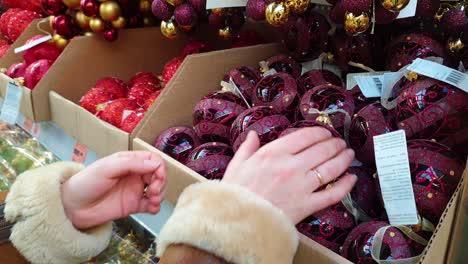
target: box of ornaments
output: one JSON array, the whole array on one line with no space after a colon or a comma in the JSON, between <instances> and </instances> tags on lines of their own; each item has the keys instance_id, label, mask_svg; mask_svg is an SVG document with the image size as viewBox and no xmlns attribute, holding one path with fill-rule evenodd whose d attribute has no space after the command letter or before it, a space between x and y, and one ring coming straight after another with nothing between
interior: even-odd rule
<instances>
[{"instance_id":1,"label":"box of ornaments","mask_svg":"<svg viewBox=\"0 0 468 264\"><path fill-rule=\"evenodd\" d=\"M360 162L348 169L358 176L358 182L346 200L312 215L297 225L302 240L294 263L310 263L311 259L319 263L376 263L404 259L410 263L443 263L464 176L466 159L466 139L461 132L467 129L468 94L459 88L427 76L410 74L400 78L393 87L389 101L394 102L394 108L388 109L376 98L365 97L358 85L348 91L341 75L324 68L308 69L290 56L284 55L280 46L272 44L193 55L186 58L169 86L165 88L150 114L145 120L133 143L133 149L154 151L162 155L166 161L168 173L167 197L170 202L175 203L179 195L188 185L205 180L221 179L230 160L250 130L257 132L263 145L302 127L320 126L329 130L336 137L345 138ZM390 226L383 202L375 163L373 137L402 129L406 135L410 173L419 223L411 226ZM373 252L375 246L381 251Z\"/></svg>"}]
</instances>

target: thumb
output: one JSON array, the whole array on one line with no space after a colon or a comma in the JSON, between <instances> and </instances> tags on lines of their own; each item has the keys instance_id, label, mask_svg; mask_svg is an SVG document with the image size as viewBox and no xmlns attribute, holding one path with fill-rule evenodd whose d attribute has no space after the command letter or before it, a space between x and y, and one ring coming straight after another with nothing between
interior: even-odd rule
<instances>
[{"instance_id":1,"label":"thumb","mask_svg":"<svg viewBox=\"0 0 468 264\"><path fill-rule=\"evenodd\" d=\"M254 131L250 131L247 136L246 139L241 145L231 161L229 166L231 167L231 166L235 167L248 159L258 150L260 146L260 142L257 133Z\"/></svg>"}]
</instances>

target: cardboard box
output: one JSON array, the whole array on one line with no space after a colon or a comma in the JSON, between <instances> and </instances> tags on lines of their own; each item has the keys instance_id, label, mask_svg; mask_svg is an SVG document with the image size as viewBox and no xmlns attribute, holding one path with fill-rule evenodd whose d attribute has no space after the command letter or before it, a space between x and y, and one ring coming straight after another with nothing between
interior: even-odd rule
<instances>
[{"instance_id":1,"label":"cardboard box","mask_svg":"<svg viewBox=\"0 0 468 264\"><path fill-rule=\"evenodd\" d=\"M166 162L168 177L166 193L166 198L170 203L175 204L182 191L189 185L198 182L207 180L172 158L153 147L152 145L159 134L168 128L180 125L192 126L192 112L195 105L202 97L210 92L217 90L225 72L235 67L248 65L253 66L258 65L258 62L281 52L281 48L276 45L266 45L233 50L229 50L191 56L186 59L170 85L166 89L153 107L152 112L144 118L133 143L133 150L146 150L155 152L161 155ZM461 192L463 182L462 180L449 203L425 252L421 262L425 264L434 263L446 263L446 253L457 206L457 202ZM299 264L309 264L313 262L323 264L342 263L352 263L344 258L301 234L300 239L300 245L294 263ZM467 170L464 175L466 179Z\"/></svg>"},{"instance_id":2,"label":"cardboard box","mask_svg":"<svg viewBox=\"0 0 468 264\"><path fill-rule=\"evenodd\" d=\"M48 72L37 85L33 91L23 86L23 92L20 107L20 113L24 116L35 121L46 121L50 119L48 99L48 93L53 86L54 82L63 72L63 53L50 68ZM27 40L36 35L50 33L52 32L47 18L43 19L37 19L32 22L15 42L11 46L11 47L0 60L0 68L8 68L14 63L23 61L22 53L15 54L14 49L23 45L24 45ZM4 98L6 91L7 83L15 81L3 73L0 73L0 96ZM64 52L69 48L67 47ZM77 40L82 38L76 38Z\"/></svg>"}]
</instances>

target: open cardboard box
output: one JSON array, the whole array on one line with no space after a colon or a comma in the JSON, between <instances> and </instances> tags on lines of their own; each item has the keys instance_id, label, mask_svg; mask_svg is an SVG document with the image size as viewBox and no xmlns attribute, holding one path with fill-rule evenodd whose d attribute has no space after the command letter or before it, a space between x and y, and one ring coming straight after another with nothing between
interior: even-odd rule
<instances>
[{"instance_id":1,"label":"open cardboard box","mask_svg":"<svg viewBox=\"0 0 468 264\"><path fill-rule=\"evenodd\" d=\"M48 93L52 88L55 80L61 76L64 69L63 58L62 53L46 74L33 90L31 90L25 87L22 87L23 92L20 104L20 113L24 116L34 121L46 121L50 119L48 97ZM8 68L14 63L24 61L21 53L15 54L14 49L24 45L27 40L36 35L42 35L53 32L46 18L43 19L36 19L30 24L16 41L12 44L10 48L0 60L0 68ZM2 73L0 73L0 95L3 99L6 93L6 89L9 82L14 82L16 81ZM79 37L73 41L78 41L83 38ZM67 47L64 52L69 48Z\"/></svg>"},{"instance_id":2,"label":"open cardboard box","mask_svg":"<svg viewBox=\"0 0 468 264\"><path fill-rule=\"evenodd\" d=\"M190 56L186 59L170 84L153 106L152 111L146 115L140 125L133 143L133 150L149 150L159 154L165 159L168 175L168 180L166 194L166 198L170 203L175 204L182 191L189 185L198 182L205 181L206 179L182 164L152 146L158 135L168 128L180 125L192 126L192 111L197 102L205 95L218 89L225 72L235 67L248 65L255 66L261 61L282 51L278 45L267 45L215 52ZM427 264L432 263L446 263L448 242L450 238L452 225L454 221L458 198L461 194L463 179L447 207L428 246L425 251L421 263ZM325 264L338 263L352 263L337 254L301 234L299 248L294 263L302 264L317 263ZM464 178L468 177L465 169Z\"/></svg>"}]
</instances>

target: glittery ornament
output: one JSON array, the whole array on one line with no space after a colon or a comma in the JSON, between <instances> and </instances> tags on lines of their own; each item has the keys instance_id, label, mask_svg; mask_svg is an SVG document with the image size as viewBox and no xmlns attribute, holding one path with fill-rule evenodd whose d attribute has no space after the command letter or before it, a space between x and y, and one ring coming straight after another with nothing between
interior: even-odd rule
<instances>
[{"instance_id":1,"label":"glittery ornament","mask_svg":"<svg viewBox=\"0 0 468 264\"><path fill-rule=\"evenodd\" d=\"M330 9L329 14L329 16L330 20L336 24L344 24L345 14L346 12L344 8L343 7L343 2L345 1L339 1Z\"/></svg>"},{"instance_id":2,"label":"glittery ornament","mask_svg":"<svg viewBox=\"0 0 468 264\"><path fill-rule=\"evenodd\" d=\"M419 17L432 19L437 12L440 6L440 0L418 0L416 11L416 16Z\"/></svg>"},{"instance_id":3,"label":"glittery ornament","mask_svg":"<svg viewBox=\"0 0 468 264\"><path fill-rule=\"evenodd\" d=\"M12 15L8 21L7 20L6 31L8 31L4 35L5 38L11 42L12 42L16 41L19 37L34 19L40 18L39 14L32 11L26 10L19 10L16 14Z\"/></svg>"},{"instance_id":4,"label":"glittery ornament","mask_svg":"<svg viewBox=\"0 0 468 264\"><path fill-rule=\"evenodd\" d=\"M24 62L18 62L20 63L15 63L11 65L8 69L5 74L11 78L13 78L24 77L26 69L28 66L29 65Z\"/></svg>"},{"instance_id":5,"label":"glittery ornament","mask_svg":"<svg viewBox=\"0 0 468 264\"><path fill-rule=\"evenodd\" d=\"M264 72L268 70L273 69L277 72L284 72L289 74L295 78L299 78L301 74L302 70L302 66L297 61L290 57L285 55L278 55L270 58L266 61L266 69L261 69L263 73Z\"/></svg>"},{"instance_id":6,"label":"glittery ornament","mask_svg":"<svg viewBox=\"0 0 468 264\"><path fill-rule=\"evenodd\" d=\"M94 88L102 88L113 95L113 99L122 98L127 96L128 88L129 88L125 82L124 81L114 77L107 77L99 80L94 84Z\"/></svg>"},{"instance_id":7,"label":"glittery ornament","mask_svg":"<svg viewBox=\"0 0 468 264\"><path fill-rule=\"evenodd\" d=\"M61 53L61 49L58 48L54 43L50 42L44 42L40 44L28 49L27 50L23 52L23 57L25 61L26 64L30 64L36 61L41 59L45 59L49 60L53 62L54 61L59 57ZM43 37L45 36L43 35L36 35L27 40L25 44L28 44L34 41Z\"/></svg>"},{"instance_id":8,"label":"glittery ornament","mask_svg":"<svg viewBox=\"0 0 468 264\"><path fill-rule=\"evenodd\" d=\"M201 15L206 11L206 0L187 0L190 5Z\"/></svg>"},{"instance_id":9,"label":"glittery ornament","mask_svg":"<svg viewBox=\"0 0 468 264\"><path fill-rule=\"evenodd\" d=\"M342 137L338 131L331 126L325 123L319 121L313 120L302 120L292 124L280 134L280 137L282 137L292 133L302 128L311 127L322 127L326 129L331 132L331 134L335 137L342 138Z\"/></svg>"},{"instance_id":10,"label":"glittery ornament","mask_svg":"<svg viewBox=\"0 0 468 264\"><path fill-rule=\"evenodd\" d=\"M197 23L198 17L198 16L195 10L191 5L187 4L182 4L178 6L177 6L175 10L174 11L174 18L178 25L179 26L183 29L187 31L191 29Z\"/></svg>"},{"instance_id":11,"label":"glittery ornament","mask_svg":"<svg viewBox=\"0 0 468 264\"><path fill-rule=\"evenodd\" d=\"M87 16L89 17L93 17L99 14L99 3L95 0L81 0L80 4L80 8L83 13Z\"/></svg>"},{"instance_id":12,"label":"glittery ornament","mask_svg":"<svg viewBox=\"0 0 468 264\"><path fill-rule=\"evenodd\" d=\"M256 85L261 78L260 76L260 72L251 67L245 66L230 70L224 77L224 81L228 84L232 78L232 82L236 85L238 90L242 93L243 97L251 104L251 98L254 91Z\"/></svg>"},{"instance_id":13,"label":"glittery ornament","mask_svg":"<svg viewBox=\"0 0 468 264\"><path fill-rule=\"evenodd\" d=\"M285 5L291 13L297 14L301 14L305 12L308 9L310 1L308 0L285 0L284 3Z\"/></svg>"},{"instance_id":14,"label":"glittery ornament","mask_svg":"<svg viewBox=\"0 0 468 264\"><path fill-rule=\"evenodd\" d=\"M374 59L373 50L368 35L364 34L359 34L358 36L352 37L347 36L341 33L337 33L333 39L333 43L335 55L334 59L339 68L344 72L351 72L357 70L349 65L349 61L350 62L360 63L368 67L372 67L374 63ZM363 71L360 68L359 71Z\"/></svg>"},{"instance_id":15,"label":"glittery ornament","mask_svg":"<svg viewBox=\"0 0 468 264\"><path fill-rule=\"evenodd\" d=\"M162 21L161 24L160 28L162 35L170 39L175 39L173 38L177 37L177 28L173 20L168 20L170 21Z\"/></svg>"},{"instance_id":16,"label":"glittery ornament","mask_svg":"<svg viewBox=\"0 0 468 264\"><path fill-rule=\"evenodd\" d=\"M99 5L99 13L102 20L109 22L115 21L121 14L121 9L118 3L117 3L113 1L105 1Z\"/></svg>"},{"instance_id":17,"label":"glittery ornament","mask_svg":"<svg viewBox=\"0 0 468 264\"><path fill-rule=\"evenodd\" d=\"M177 6L185 2L183 1L185 0L166 0L167 3L173 6Z\"/></svg>"},{"instance_id":18,"label":"glittery ornament","mask_svg":"<svg viewBox=\"0 0 468 264\"><path fill-rule=\"evenodd\" d=\"M138 106L143 107L146 102L147 98L153 94L158 88L156 85L149 83L141 83L136 85L132 86L128 93L128 98L131 99L135 100L138 105Z\"/></svg>"},{"instance_id":19,"label":"glittery ornament","mask_svg":"<svg viewBox=\"0 0 468 264\"><path fill-rule=\"evenodd\" d=\"M218 180L222 179L229 163L234 155L232 148L228 145L223 143L215 142L211 142L199 146L192 151L189 156L186 165L190 168L204 177L211 180Z\"/></svg>"},{"instance_id":20,"label":"glittery ornament","mask_svg":"<svg viewBox=\"0 0 468 264\"><path fill-rule=\"evenodd\" d=\"M42 78L47 72L53 63L49 60L43 59L35 62L29 65L24 74L25 86L30 89L33 90Z\"/></svg>"},{"instance_id":21,"label":"glittery ornament","mask_svg":"<svg viewBox=\"0 0 468 264\"><path fill-rule=\"evenodd\" d=\"M155 147L168 155L182 163L186 163L189 155L195 148L201 145L201 141L198 137L196 133L192 128L188 127L174 127L166 130L159 135L154 144Z\"/></svg>"},{"instance_id":22,"label":"glittery ornament","mask_svg":"<svg viewBox=\"0 0 468 264\"><path fill-rule=\"evenodd\" d=\"M206 42L193 40L191 41L185 45L182 51L182 57L185 57L192 54L197 54L212 51L212 49L208 43Z\"/></svg>"},{"instance_id":23,"label":"glittery ornament","mask_svg":"<svg viewBox=\"0 0 468 264\"><path fill-rule=\"evenodd\" d=\"M347 91L348 95L349 93L353 98L355 106L355 108L354 112L357 113L363 108L366 106L371 104L379 100L379 98L374 98L376 97L369 98L365 97L358 85L357 85L352 89Z\"/></svg>"},{"instance_id":24,"label":"glittery ornament","mask_svg":"<svg viewBox=\"0 0 468 264\"><path fill-rule=\"evenodd\" d=\"M321 85L329 84L337 86L343 86L343 82L342 82L341 78L334 73L328 70L323 69L323 70L317 69L306 72L300 76L297 80L298 90L301 95L305 94L309 90Z\"/></svg>"},{"instance_id":25,"label":"glittery ornament","mask_svg":"<svg viewBox=\"0 0 468 264\"><path fill-rule=\"evenodd\" d=\"M340 250L340 248L348 234L356 225L353 217L340 202L326 209L320 211L307 218L297 225L297 229L303 234L338 254Z\"/></svg>"},{"instance_id":26,"label":"glittery ornament","mask_svg":"<svg viewBox=\"0 0 468 264\"><path fill-rule=\"evenodd\" d=\"M137 109L137 110L128 115L122 122L121 127L122 130L128 133L132 133L141 120L144 118L144 113L145 115L146 111L145 109Z\"/></svg>"},{"instance_id":27,"label":"glittery ornament","mask_svg":"<svg viewBox=\"0 0 468 264\"><path fill-rule=\"evenodd\" d=\"M54 32L58 34L67 38L71 38L75 35L74 26L75 26L74 22L72 18L66 15L59 15L54 17L52 25Z\"/></svg>"},{"instance_id":28,"label":"glittery ornament","mask_svg":"<svg viewBox=\"0 0 468 264\"><path fill-rule=\"evenodd\" d=\"M116 40L117 40L118 36L118 30L113 28L111 29L105 30L103 33L104 39L106 39L108 41L112 42Z\"/></svg>"},{"instance_id":29,"label":"glittery ornament","mask_svg":"<svg viewBox=\"0 0 468 264\"><path fill-rule=\"evenodd\" d=\"M274 26L280 26L285 24L289 18L289 11L285 4L281 2L273 2L269 4L268 4L265 11L265 15L266 21L270 24Z\"/></svg>"},{"instance_id":30,"label":"glittery ornament","mask_svg":"<svg viewBox=\"0 0 468 264\"><path fill-rule=\"evenodd\" d=\"M398 12L405 8L408 4L411 1L407 0L380 0L381 5L386 9L392 12Z\"/></svg>"},{"instance_id":31,"label":"glittery ornament","mask_svg":"<svg viewBox=\"0 0 468 264\"><path fill-rule=\"evenodd\" d=\"M150 84L154 85L155 90L158 90L162 88L159 80L157 76L154 74L150 72L139 72L130 79L128 87L133 87L139 84L149 83Z\"/></svg>"},{"instance_id":32,"label":"glittery ornament","mask_svg":"<svg viewBox=\"0 0 468 264\"><path fill-rule=\"evenodd\" d=\"M42 0L41 3L43 11L48 15L58 15L63 13L67 8L64 4L62 0Z\"/></svg>"},{"instance_id":33,"label":"glittery ornament","mask_svg":"<svg viewBox=\"0 0 468 264\"><path fill-rule=\"evenodd\" d=\"M104 121L110 123L116 127L120 128L123 120L126 116L126 115L138 109L138 106L135 101L127 98L121 98L106 103L102 107L103 109L97 113L97 116ZM102 108L99 105L98 108Z\"/></svg>"},{"instance_id":34,"label":"glittery ornament","mask_svg":"<svg viewBox=\"0 0 468 264\"><path fill-rule=\"evenodd\" d=\"M445 33L449 35L455 35L460 34L465 26L468 24L468 19L466 15L464 10L457 9L453 9L448 11L443 15L443 16L440 22L440 24Z\"/></svg>"},{"instance_id":35,"label":"glittery ornament","mask_svg":"<svg viewBox=\"0 0 468 264\"><path fill-rule=\"evenodd\" d=\"M356 15L369 12L372 6L373 1L371 0L354 0L350 1L348 0L344 0L346 1L342 1L343 7L346 13L347 12L356 14Z\"/></svg>"},{"instance_id":36,"label":"glittery ornament","mask_svg":"<svg viewBox=\"0 0 468 264\"><path fill-rule=\"evenodd\" d=\"M376 3L375 12L375 19L377 24L389 24L393 22L398 16L399 15L399 11L391 11L383 7L381 3ZM395 2L395 1L388 0L384 0L384 1L388 1ZM407 0L402 0L405 1Z\"/></svg>"},{"instance_id":37,"label":"glittery ornament","mask_svg":"<svg viewBox=\"0 0 468 264\"><path fill-rule=\"evenodd\" d=\"M370 17L367 13L355 14L350 12L346 12L345 15L344 27L346 31L347 34L353 36L360 34L368 30L371 24Z\"/></svg>"},{"instance_id":38,"label":"glittery ornament","mask_svg":"<svg viewBox=\"0 0 468 264\"><path fill-rule=\"evenodd\" d=\"M158 19L163 20L168 20L171 18L174 11L173 8L174 7L170 5L164 0L154 0L152 3L152 12L154 16Z\"/></svg>"},{"instance_id":39,"label":"glittery ornament","mask_svg":"<svg viewBox=\"0 0 468 264\"><path fill-rule=\"evenodd\" d=\"M268 4L269 0L248 0L246 6L246 16L256 21L261 21L265 20L265 16L266 8Z\"/></svg>"},{"instance_id":40,"label":"glittery ornament","mask_svg":"<svg viewBox=\"0 0 468 264\"><path fill-rule=\"evenodd\" d=\"M358 179L350 194L352 200L359 208L363 212L370 218L378 218L382 216L384 210L381 203L377 202L380 199L375 180L373 177L373 170L365 167L349 167L348 172L356 175Z\"/></svg>"}]
</instances>

